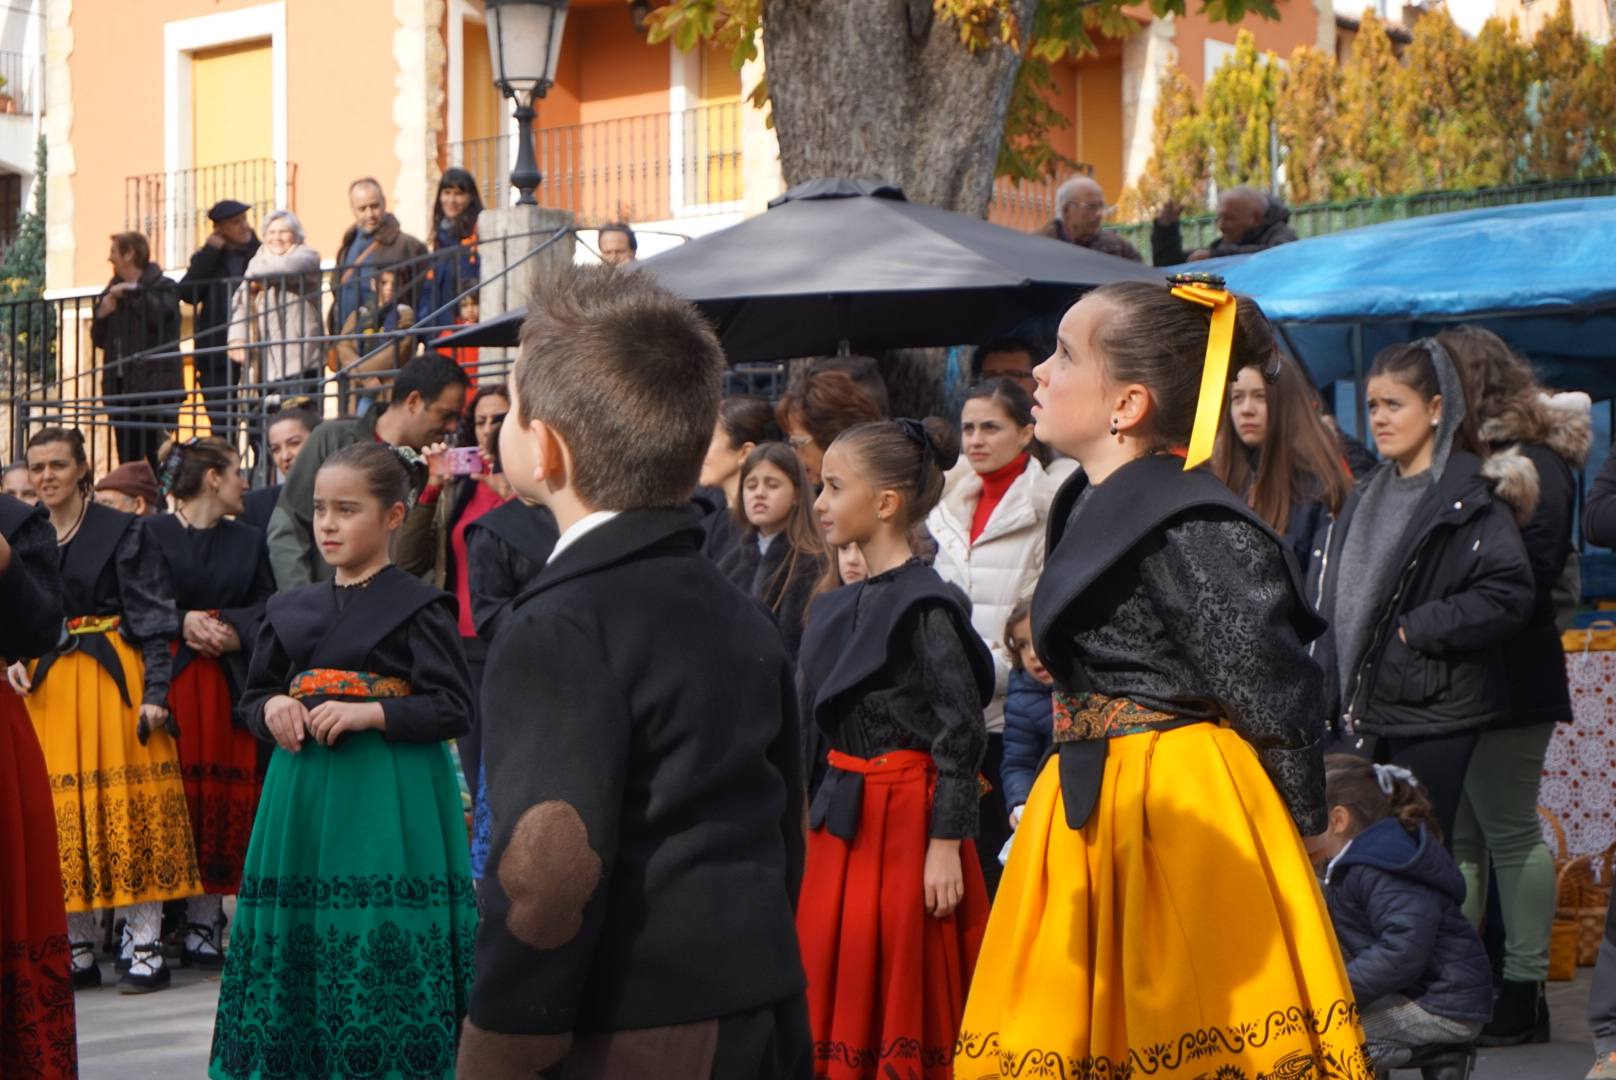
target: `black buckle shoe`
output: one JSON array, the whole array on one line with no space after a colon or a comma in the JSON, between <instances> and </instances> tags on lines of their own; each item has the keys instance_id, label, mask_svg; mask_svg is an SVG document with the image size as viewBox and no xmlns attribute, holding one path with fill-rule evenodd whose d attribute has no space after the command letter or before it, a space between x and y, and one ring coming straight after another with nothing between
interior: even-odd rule
<instances>
[{"instance_id":1,"label":"black buckle shoe","mask_svg":"<svg viewBox=\"0 0 1616 1080\"><path fill-rule=\"evenodd\" d=\"M90 942L80 942L71 944L71 957L70 964L74 989L94 989L102 986L102 974L95 960L95 945ZM88 959L88 966L80 966L81 957Z\"/></svg>"},{"instance_id":2,"label":"black buckle shoe","mask_svg":"<svg viewBox=\"0 0 1616 1080\"><path fill-rule=\"evenodd\" d=\"M121 994L140 994L163 990L171 984L171 973L163 959L162 946L157 943L135 946L129 970L119 981L118 988Z\"/></svg>"},{"instance_id":3,"label":"black buckle shoe","mask_svg":"<svg viewBox=\"0 0 1616 1080\"><path fill-rule=\"evenodd\" d=\"M217 971L223 969L225 962L224 954L217 944L215 926L193 923L187 925L181 957L182 965L208 971ZM191 948L193 936L200 941L196 949Z\"/></svg>"}]
</instances>

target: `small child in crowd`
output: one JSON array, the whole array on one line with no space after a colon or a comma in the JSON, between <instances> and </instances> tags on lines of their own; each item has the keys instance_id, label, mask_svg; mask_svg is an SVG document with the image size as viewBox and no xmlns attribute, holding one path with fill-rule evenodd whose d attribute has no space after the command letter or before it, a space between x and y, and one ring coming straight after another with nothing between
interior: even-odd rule
<instances>
[{"instance_id":1,"label":"small child in crowd","mask_svg":"<svg viewBox=\"0 0 1616 1080\"><path fill-rule=\"evenodd\" d=\"M813 510L814 491L807 483L806 473L796 453L784 442L762 443L748 455L741 468L738 497L731 510L740 539L720 561L720 569L740 589L767 607L781 630L791 658L797 657L808 606L819 580L825 575L828 561L824 541Z\"/></svg>"},{"instance_id":2,"label":"small child in crowd","mask_svg":"<svg viewBox=\"0 0 1616 1080\"><path fill-rule=\"evenodd\" d=\"M837 571L841 584L848 585L865 580L869 576L862 552L856 543L848 543L837 548Z\"/></svg>"},{"instance_id":3,"label":"small child in crowd","mask_svg":"<svg viewBox=\"0 0 1616 1080\"><path fill-rule=\"evenodd\" d=\"M1006 623L1005 644L1011 658L1012 669L1005 705L1004 754L1000 776L1011 829L1017 826L1038 770L1052 742L1053 720L1052 677L1044 667L1034 648L1031 627L1031 598L1017 604Z\"/></svg>"},{"instance_id":4,"label":"small child in crowd","mask_svg":"<svg viewBox=\"0 0 1616 1080\"><path fill-rule=\"evenodd\" d=\"M1326 900L1361 1015L1368 1053L1380 1076L1408 1062L1417 1050L1433 1045L1469 1043L1477 1038L1492 1012L1492 983L1486 951L1461 909L1465 893L1464 882L1433 821L1431 803L1412 773L1398 766L1373 764L1351 754L1333 754L1326 757L1326 805L1330 808L1326 832L1305 839L1313 864L1323 867Z\"/></svg>"}]
</instances>

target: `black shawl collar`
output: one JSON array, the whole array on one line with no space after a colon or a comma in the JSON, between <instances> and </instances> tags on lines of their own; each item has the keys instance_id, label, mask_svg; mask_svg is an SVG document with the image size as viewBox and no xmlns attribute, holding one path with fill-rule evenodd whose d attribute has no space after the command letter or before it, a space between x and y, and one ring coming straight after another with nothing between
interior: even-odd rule
<instances>
[{"instance_id":1,"label":"black shawl collar","mask_svg":"<svg viewBox=\"0 0 1616 1080\"><path fill-rule=\"evenodd\" d=\"M546 563L560 535L553 513L545 506L524 504L520 499L513 499L479 517L467 527L468 539L473 530L485 529L540 568Z\"/></svg>"},{"instance_id":2,"label":"black shawl collar","mask_svg":"<svg viewBox=\"0 0 1616 1080\"><path fill-rule=\"evenodd\" d=\"M453 605L451 597L391 564L367 586L357 590L339 607L334 579L296 588L273 596L266 604L266 615L287 654L299 669L322 668L363 671L379 642L433 601Z\"/></svg>"},{"instance_id":3,"label":"black shawl collar","mask_svg":"<svg viewBox=\"0 0 1616 1080\"><path fill-rule=\"evenodd\" d=\"M1184 472L1182 460L1175 455L1153 455L1123 465L1104 483L1096 486L1079 513L1084 529L1065 543L1067 522L1078 499L1089 486L1086 475L1079 470L1063 486L1054 500L1049 517L1046 565L1035 590L1032 608L1033 639L1039 655L1047 660L1058 653L1051 638L1056 624L1096 581L1150 535L1174 519L1193 510L1216 510L1248 521L1283 547L1283 542L1231 491L1205 468ZM1287 560L1294 597L1293 622L1302 641L1311 641L1324 631L1325 624L1308 605L1294 566Z\"/></svg>"},{"instance_id":4,"label":"black shawl collar","mask_svg":"<svg viewBox=\"0 0 1616 1080\"><path fill-rule=\"evenodd\" d=\"M117 546L126 532L136 524L137 518L132 515L92 502L88 506L78 533L67 546L62 563L63 588L69 617L97 613L75 608L93 603L96 583L107 564L114 556Z\"/></svg>"},{"instance_id":5,"label":"black shawl collar","mask_svg":"<svg viewBox=\"0 0 1616 1080\"><path fill-rule=\"evenodd\" d=\"M32 517L46 518L48 524L48 514L43 505L32 506L10 495L0 495L0 536L6 537L8 542L14 538L22 525Z\"/></svg>"},{"instance_id":6,"label":"black shawl collar","mask_svg":"<svg viewBox=\"0 0 1616 1080\"><path fill-rule=\"evenodd\" d=\"M996 678L991 654L974 630L957 596L932 568L914 562L895 571L894 579L883 587L889 592L882 604L856 625L858 603L867 583L861 582L826 593L815 599L801 645L800 665L805 684L814 690L813 707L816 720L827 703L883 669L888 663L892 641L906 614L923 605L941 605L952 616L967 652L984 708L992 698Z\"/></svg>"},{"instance_id":7,"label":"black shawl collar","mask_svg":"<svg viewBox=\"0 0 1616 1080\"><path fill-rule=\"evenodd\" d=\"M682 506L677 508L627 510L580 538L547 564L531 585L516 598L513 607L561 584L661 550L670 553L688 553L699 557L704 536L699 518L691 508Z\"/></svg>"}]
</instances>

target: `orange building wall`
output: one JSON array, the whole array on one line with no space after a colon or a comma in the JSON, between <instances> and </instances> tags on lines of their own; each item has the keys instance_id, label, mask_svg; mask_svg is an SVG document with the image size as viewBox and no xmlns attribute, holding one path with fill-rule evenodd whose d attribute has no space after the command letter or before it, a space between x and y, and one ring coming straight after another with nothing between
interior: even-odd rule
<instances>
[{"instance_id":1,"label":"orange building wall","mask_svg":"<svg viewBox=\"0 0 1616 1080\"><path fill-rule=\"evenodd\" d=\"M1240 29L1251 30L1259 51L1273 51L1280 59L1287 59L1298 45L1316 45L1318 41L1318 12L1309 0L1277 0L1276 5L1280 15L1280 20L1269 20L1256 15L1248 15L1241 23L1233 24L1212 21L1204 13L1194 12L1176 17L1174 43L1178 50L1180 68L1199 94L1209 73L1205 69L1205 40L1210 39L1233 44Z\"/></svg>"},{"instance_id":2,"label":"orange building wall","mask_svg":"<svg viewBox=\"0 0 1616 1080\"><path fill-rule=\"evenodd\" d=\"M1112 201L1120 194L1123 174L1122 88L1122 61L1120 43L1109 41L1100 43L1098 55L1060 62L1051 70L1054 84L1050 102L1069 121L1068 126L1051 131L1051 144L1058 153L1070 160L1093 167L1093 174Z\"/></svg>"},{"instance_id":3,"label":"orange building wall","mask_svg":"<svg viewBox=\"0 0 1616 1080\"><path fill-rule=\"evenodd\" d=\"M296 207L314 246L329 258L351 218L346 207L346 185L357 176L374 173L389 188L398 172L392 115L395 69L391 48L395 23L390 0L342 0L340 5L314 0L286 0L288 157L298 165ZM125 177L164 171L164 22L255 6L257 0L166 0L133 4L123 0L74 0L71 17L75 45L69 58L74 104L75 281L92 285L106 280L105 236L124 227Z\"/></svg>"}]
</instances>

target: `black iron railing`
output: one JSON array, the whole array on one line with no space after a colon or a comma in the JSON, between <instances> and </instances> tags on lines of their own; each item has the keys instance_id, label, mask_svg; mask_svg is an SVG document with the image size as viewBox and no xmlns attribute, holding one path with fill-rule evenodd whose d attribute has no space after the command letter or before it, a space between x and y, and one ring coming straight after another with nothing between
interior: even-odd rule
<instances>
[{"instance_id":1,"label":"black iron railing","mask_svg":"<svg viewBox=\"0 0 1616 1080\"><path fill-rule=\"evenodd\" d=\"M535 194L540 206L571 211L581 227L617 220L647 222L736 210L742 195L742 103L733 103L543 129L535 132L535 156L544 180ZM503 206L512 202L509 173L515 150L513 135L451 143L444 146L444 164L466 168L477 179L485 206Z\"/></svg>"},{"instance_id":2,"label":"black iron railing","mask_svg":"<svg viewBox=\"0 0 1616 1080\"><path fill-rule=\"evenodd\" d=\"M204 241L212 227L206 211L221 200L232 199L249 205L249 217L255 226L273 209L296 209L296 164L268 159L254 159L170 172L126 177L125 229L146 234L153 254L164 266L186 258Z\"/></svg>"}]
</instances>

